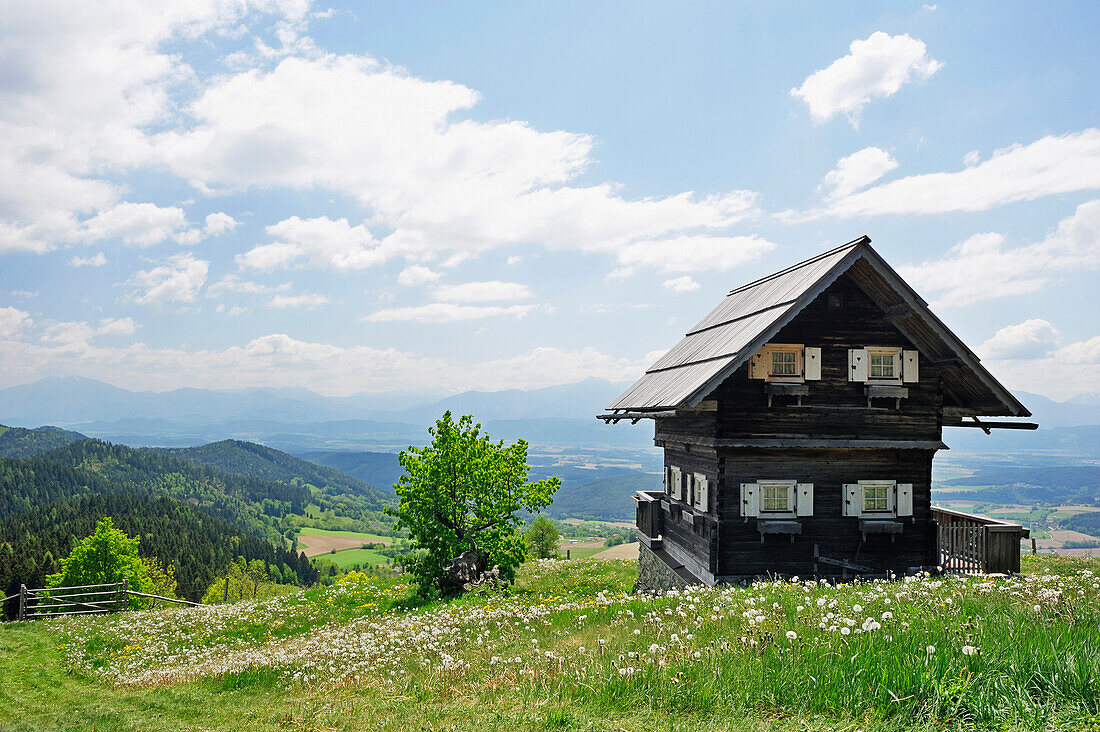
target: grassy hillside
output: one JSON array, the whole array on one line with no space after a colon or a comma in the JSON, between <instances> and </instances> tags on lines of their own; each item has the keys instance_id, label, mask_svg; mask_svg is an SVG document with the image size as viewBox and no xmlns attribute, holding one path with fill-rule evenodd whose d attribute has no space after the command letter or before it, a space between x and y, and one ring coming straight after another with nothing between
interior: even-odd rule
<instances>
[{"instance_id":1,"label":"grassy hillside","mask_svg":"<svg viewBox=\"0 0 1100 732\"><path fill-rule=\"evenodd\" d=\"M546 561L525 565L516 588L505 594L473 594L448 602L416 603L399 580L361 580L262 602L0 626L0 727L19 729L441 729L660 729L809 730L1080 729L1100 725L1100 562L1028 560L1026 579L932 578L835 586L804 582L765 582L742 588L702 589L655 598L628 595L634 565L619 561Z\"/></svg>"},{"instance_id":2,"label":"grassy hillside","mask_svg":"<svg viewBox=\"0 0 1100 732\"><path fill-rule=\"evenodd\" d=\"M0 457L11 457L15 458L26 457L43 453L79 440L87 439L84 435L52 426L46 426L30 429L0 425Z\"/></svg>"}]
</instances>

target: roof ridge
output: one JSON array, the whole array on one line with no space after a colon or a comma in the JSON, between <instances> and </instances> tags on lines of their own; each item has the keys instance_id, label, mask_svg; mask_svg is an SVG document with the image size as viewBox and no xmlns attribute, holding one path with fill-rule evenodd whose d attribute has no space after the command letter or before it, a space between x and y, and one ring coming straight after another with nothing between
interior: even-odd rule
<instances>
[{"instance_id":1,"label":"roof ridge","mask_svg":"<svg viewBox=\"0 0 1100 732\"><path fill-rule=\"evenodd\" d=\"M796 270L814 263L846 249L850 249L862 244L868 244L872 241L868 236L864 235L856 239L778 271L733 289L728 293L727 297L750 288L754 287Z\"/></svg>"}]
</instances>

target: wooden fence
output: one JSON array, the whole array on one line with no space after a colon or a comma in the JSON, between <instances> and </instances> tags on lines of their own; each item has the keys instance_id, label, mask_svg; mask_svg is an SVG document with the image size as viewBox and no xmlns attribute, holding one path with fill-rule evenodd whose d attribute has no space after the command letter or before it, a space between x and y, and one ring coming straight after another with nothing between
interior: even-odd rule
<instances>
[{"instance_id":1,"label":"wooden fence","mask_svg":"<svg viewBox=\"0 0 1100 732\"><path fill-rule=\"evenodd\" d=\"M932 506L932 517L938 523L941 564L947 572L962 574L1019 573L1021 554L1019 540L1030 537L1030 531L1020 525L985 517Z\"/></svg>"},{"instance_id":2,"label":"wooden fence","mask_svg":"<svg viewBox=\"0 0 1100 732\"><path fill-rule=\"evenodd\" d=\"M130 609L130 597L150 598L178 604L193 605L197 603L135 591L129 588L127 579L118 583L34 589L21 585L19 593L0 600L0 609L7 601L18 601L18 611L16 617L18 621L91 614L106 614Z\"/></svg>"}]
</instances>

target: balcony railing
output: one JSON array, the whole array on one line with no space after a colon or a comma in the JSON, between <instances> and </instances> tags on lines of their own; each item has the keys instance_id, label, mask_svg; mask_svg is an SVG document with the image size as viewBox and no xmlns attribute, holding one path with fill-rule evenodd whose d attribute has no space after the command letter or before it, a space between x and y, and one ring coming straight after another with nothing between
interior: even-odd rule
<instances>
[{"instance_id":1,"label":"balcony railing","mask_svg":"<svg viewBox=\"0 0 1100 732\"><path fill-rule=\"evenodd\" d=\"M932 505L932 517L938 524L941 564L947 572L961 574L1019 573L1021 558L1020 540L1029 538L1030 530L1018 524L952 510Z\"/></svg>"}]
</instances>

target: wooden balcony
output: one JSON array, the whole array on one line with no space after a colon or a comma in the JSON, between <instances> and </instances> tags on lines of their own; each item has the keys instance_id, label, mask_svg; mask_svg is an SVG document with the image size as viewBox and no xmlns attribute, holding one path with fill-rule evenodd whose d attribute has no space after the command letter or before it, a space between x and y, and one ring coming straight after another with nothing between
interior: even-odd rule
<instances>
[{"instance_id":1,"label":"wooden balcony","mask_svg":"<svg viewBox=\"0 0 1100 732\"><path fill-rule=\"evenodd\" d=\"M962 574L1020 573L1021 554L1020 541L1030 537L1030 530L1018 524L932 506L932 517L938 524L941 564L946 572Z\"/></svg>"},{"instance_id":2,"label":"wooden balcony","mask_svg":"<svg viewBox=\"0 0 1100 732\"><path fill-rule=\"evenodd\" d=\"M659 548L662 543L662 536L664 512L660 509L661 499L665 494L661 491L638 491L631 497L636 507L636 526L639 540L652 548Z\"/></svg>"}]
</instances>

